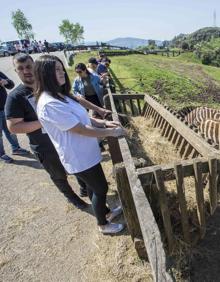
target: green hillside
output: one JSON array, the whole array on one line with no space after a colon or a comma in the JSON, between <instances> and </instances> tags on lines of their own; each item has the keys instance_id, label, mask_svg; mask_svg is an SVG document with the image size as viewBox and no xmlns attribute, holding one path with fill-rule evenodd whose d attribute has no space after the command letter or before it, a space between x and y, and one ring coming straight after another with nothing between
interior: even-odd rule
<instances>
[{"instance_id":1,"label":"green hillside","mask_svg":"<svg viewBox=\"0 0 220 282\"><path fill-rule=\"evenodd\" d=\"M195 60L192 61L192 53L187 53L174 58L172 57L167 58L159 55L135 55L112 57L111 69L113 73L113 77L116 78L117 86L117 91L130 90L140 93L148 93L151 95L156 95L164 102L176 109L192 105L206 105L212 107L216 107L220 108L219 104L220 100L220 69L209 66L205 66ZM87 58L91 56L91 54L77 55L77 62L87 62ZM70 74L73 80L74 72L70 70Z\"/></svg>"},{"instance_id":2,"label":"green hillside","mask_svg":"<svg viewBox=\"0 0 220 282\"><path fill-rule=\"evenodd\" d=\"M174 37L172 41L170 43L171 46L177 47L179 48L184 47L184 49L187 49L194 50L195 45L202 42L209 42L211 39L216 38L220 38L220 28L218 27L204 27L206 28L202 28L190 34L180 34ZM185 47L182 45L186 44Z\"/></svg>"},{"instance_id":3,"label":"green hillside","mask_svg":"<svg viewBox=\"0 0 220 282\"><path fill-rule=\"evenodd\" d=\"M177 36L170 42L170 46L177 48L181 48L184 50L192 51L193 53L194 60L196 59L200 60L203 64L215 66L220 67L220 28L218 27L207 27L198 30L190 34L181 34Z\"/></svg>"}]
</instances>

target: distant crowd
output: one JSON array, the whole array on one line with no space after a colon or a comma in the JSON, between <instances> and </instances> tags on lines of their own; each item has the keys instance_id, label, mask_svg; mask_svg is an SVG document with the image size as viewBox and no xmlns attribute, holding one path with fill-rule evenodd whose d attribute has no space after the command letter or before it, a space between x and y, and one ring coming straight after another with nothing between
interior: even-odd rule
<instances>
[{"instance_id":1,"label":"distant crowd","mask_svg":"<svg viewBox=\"0 0 220 282\"><path fill-rule=\"evenodd\" d=\"M45 39L42 43L42 41L33 40L33 41L29 43L28 41L24 41L23 44L19 43L19 41L17 41L14 45L14 49L15 47L16 52L23 52L30 53L30 49L32 52L32 49L34 53L40 53L45 52L49 53L49 43Z\"/></svg>"}]
</instances>

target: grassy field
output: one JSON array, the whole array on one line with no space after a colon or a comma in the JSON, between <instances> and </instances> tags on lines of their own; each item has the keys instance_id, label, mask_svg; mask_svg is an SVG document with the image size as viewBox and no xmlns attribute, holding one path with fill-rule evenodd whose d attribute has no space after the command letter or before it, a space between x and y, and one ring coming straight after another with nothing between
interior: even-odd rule
<instances>
[{"instance_id":1,"label":"grassy field","mask_svg":"<svg viewBox=\"0 0 220 282\"><path fill-rule=\"evenodd\" d=\"M195 59L192 53L186 53L176 57L164 57L160 55L131 55L127 56L111 57L111 68L113 76L117 83L117 90L120 91L129 90L140 93L147 93L151 95L156 95L165 103L176 109L179 109L186 106L197 106L204 105L217 108L220 108L220 68L202 65L199 61ZM76 56L75 63L82 62L86 63L89 57L96 56L96 53L83 53ZM75 76L74 70L72 68L69 72L72 81Z\"/></svg>"}]
</instances>

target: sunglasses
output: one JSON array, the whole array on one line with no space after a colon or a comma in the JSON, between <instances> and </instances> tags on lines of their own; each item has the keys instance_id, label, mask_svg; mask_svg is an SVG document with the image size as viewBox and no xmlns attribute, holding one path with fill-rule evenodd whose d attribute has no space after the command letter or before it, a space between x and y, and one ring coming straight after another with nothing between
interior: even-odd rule
<instances>
[{"instance_id":1,"label":"sunglasses","mask_svg":"<svg viewBox=\"0 0 220 282\"><path fill-rule=\"evenodd\" d=\"M76 69L76 73L79 74L83 73L83 71L81 70L77 71Z\"/></svg>"}]
</instances>

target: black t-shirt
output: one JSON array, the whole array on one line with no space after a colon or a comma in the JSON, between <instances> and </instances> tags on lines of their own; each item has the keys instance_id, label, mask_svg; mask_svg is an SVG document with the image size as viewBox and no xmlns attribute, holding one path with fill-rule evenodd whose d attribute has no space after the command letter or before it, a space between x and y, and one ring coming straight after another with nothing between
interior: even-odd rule
<instances>
[{"instance_id":1,"label":"black t-shirt","mask_svg":"<svg viewBox=\"0 0 220 282\"><path fill-rule=\"evenodd\" d=\"M27 122L33 121L37 121L38 119L35 109L36 109L35 99L32 93L32 89L24 85L21 84L11 92L9 94L6 101L5 110L6 119L19 118L23 118ZM56 153L55 149L47 134L46 134L42 128L27 134L29 138L30 144L31 149L35 152L39 153L44 152L52 152Z\"/></svg>"},{"instance_id":2,"label":"black t-shirt","mask_svg":"<svg viewBox=\"0 0 220 282\"><path fill-rule=\"evenodd\" d=\"M8 78L4 73L0 72L0 80L3 79L7 80L8 84L4 86L1 86L0 84L0 111L4 111L4 108L7 96L7 93L5 88L10 89L14 87L14 84L12 80L8 79Z\"/></svg>"}]
</instances>

